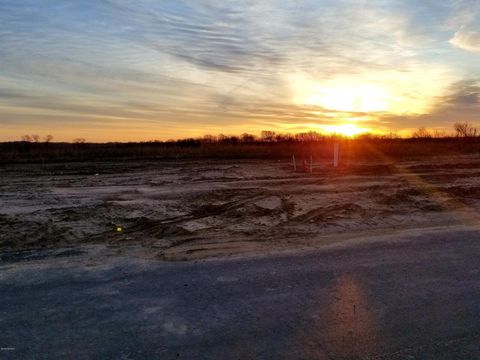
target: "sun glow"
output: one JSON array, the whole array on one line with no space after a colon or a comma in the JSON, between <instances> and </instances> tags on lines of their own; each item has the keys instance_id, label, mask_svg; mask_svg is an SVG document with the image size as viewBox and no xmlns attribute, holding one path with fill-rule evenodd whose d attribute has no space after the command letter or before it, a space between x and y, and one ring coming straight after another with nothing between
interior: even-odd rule
<instances>
[{"instance_id":1,"label":"sun glow","mask_svg":"<svg viewBox=\"0 0 480 360\"><path fill-rule=\"evenodd\" d=\"M386 111L389 109L388 102L389 96L381 87L370 85L363 85L355 87L350 87L342 85L328 87L320 87L314 90L304 98L303 102L308 105L313 105L320 106L327 109L339 111L360 112L373 112Z\"/></svg>"},{"instance_id":2,"label":"sun glow","mask_svg":"<svg viewBox=\"0 0 480 360\"><path fill-rule=\"evenodd\" d=\"M344 136L351 137L367 132L367 129L362 128L350 123L345 123L347 124L333 125L329 125L325 126L325 130L331 133L339 134Z\"/></svg>"},{"instance_id":3,"label":"sun glow","mask_svg":"<svg viewBox=\"0 0 480 360\"><path fill-rule=\"evenodd\" d=\"M353 113L361 113L380 117L382 113L397 114L421 114L428 113L438 100L438 98L446 93L448 86L458 80L458 76L449 69L441 66L432 65L427 67L411 64L405 72L393 69L334 76L321 79L302 73L296 73L289 76L293 102L298 105L318 107L325 111L336 113L338 118L344 122L348 122Z\"/></svg>"},{"instance_id":4,"label":"sun glow","mask_svg":"<svg viewBox=\"0 0 480 360\"><path fill-rule=\"evenodd\" d=\"M390 110L390 104L393 98L389 91L383 86L375 82L369 82L362 79L348 79L340 78L319 82L310 80L303 77L299 77L294 82L295 102L306 105L318 106L328 110L348 112L382 112Z\"/></svg>"}]
</instances>

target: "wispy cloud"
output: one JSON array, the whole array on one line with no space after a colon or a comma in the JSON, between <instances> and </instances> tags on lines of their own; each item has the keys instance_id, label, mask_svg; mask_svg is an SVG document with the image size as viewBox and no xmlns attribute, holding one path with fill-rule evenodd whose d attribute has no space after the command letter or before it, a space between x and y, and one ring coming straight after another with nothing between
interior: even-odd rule
<instances>
[{"instance_id":1,"label":"wispy cloud","mask_svg":"<svg viewBox=\"0 0 480 360\"><path fill-rule=\"evenodd\" d=\"M433 129L444 129L449 132L453 131L452 125L456 122L466 121L478 124L478 115L480 112L480 80L473 80L460 81L449 86L445 95L437 97L435 103L430 112L422 114L396 114L383 114L379 117L389 124L399 124L402 126L393 127L397 130L410 130L422 126L426 126Z\"/></svg>"},{"instance_id":2,"label":"wispy cloud","mask_svg":"<svg viewBox=\"0 0 480 360\"><path fill-rule=\"evenodd\" d=\"M449 42L453 46L471 52L480 52L480 4L478 1L466 0L458 0L453 3L453 13L450 19L449 24L455 31Z\"/></svg>"},{"instance_id":3,"label":"wispy cloud","mask_svg":"<svg viewBox=\"0 0 480 360\"><path fill-rule=\"evenodd\" d=\"M462 118L470 113L464 104L476 98L470 93L459 94L456 102L451 99L452 85L471 84L480 76L480 65L470 52L479 50L477 18L478 2L465 0L434 1L390 0L380 2L345 0L304 0L292 2L265 1L220 2L211 0L191 1L172 0L160 1L141 0L133 2L120 0L41 2L34 0L3 0L0 6L0 123L7 130L0 132L0 140L16 138L22 133L47 131L71 138L85 135L93 140L115 136L120 139L169 138L212 132L258 131L267 126L282 129L327 125L336 121L362 121L373 129L383 130L409 128L413 116L439 127L445 123L438 114L445 111ZM376 101L387 101L389 109L359 114L355 106L367 100L356 95L359 91L353 91L346 111L319 100L316 104L308 101L329 92L350 91L352 87L379 89ZM134 131L121 133L127 123Z\"/></svg>"},{"instance_id":4,"label":"wispy cloud","mask_svg":"<svg viewBox=\"0 0 480 360\"><path fill-rule=\"evenodd\" d=\"M459 48L463 49L467 51L476 52L480 52L480 31L466 30L463 29L455 32L454 36L450 41L451 44Z\"/></svg>"}]
</instances>

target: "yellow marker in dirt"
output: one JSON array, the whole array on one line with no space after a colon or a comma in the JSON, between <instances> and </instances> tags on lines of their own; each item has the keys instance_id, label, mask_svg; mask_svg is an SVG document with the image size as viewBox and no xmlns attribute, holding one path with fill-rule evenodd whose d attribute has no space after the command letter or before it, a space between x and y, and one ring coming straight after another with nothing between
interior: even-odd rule
<instances>
[{"instance_id":1,"label":"yellow marker in dirt","mask_svg":"<svg viewBox=\"0 0 480 360\"><path fill-rule=\"evenodd\" d=\"M122 232L123 230L123 228L121 227L117 227L116 230L118 232Z\"/></svg>"}]
</instances>

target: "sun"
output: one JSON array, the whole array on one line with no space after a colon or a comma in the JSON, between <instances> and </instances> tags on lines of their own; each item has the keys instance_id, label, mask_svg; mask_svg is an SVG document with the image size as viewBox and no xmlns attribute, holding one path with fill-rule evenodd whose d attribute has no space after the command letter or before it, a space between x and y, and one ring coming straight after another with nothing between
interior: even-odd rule
<instances>
[{"instance_id":1,"label":"sun","mask_svg":"<svg viewBox=\"0 0 480 360\"><path fill-rule=\"evenodd\" d=\"M354 124L348 123L344 123L346 124L334 125L329 125L325 126L325 130L326 130L331 133L337 134L349 137L352 137L366 132L366 129L359 127Z\"/></svg>"},{"instance_id":2,"label":"sun","mask_svg":"<svg viewBox=\"0 0 480 360\"><path fill-rule=\"evenodd\" d=\"M375 86L365 85L355 87L339 86L318 89L306 97L303 102L307 104L321 106L327 109L339 111L360 112L375 112L388 110L388 105L387 96L381 88Z\"/></svg>"},{"instance_id":3,"label":"sun","mask_svg":"<svg viewBox=\"0 0 480 360\"><path fill-rule=\"evenodd\" d=\"M381 112L388 111L392 100L392 96L388 90L382 85L374 82L370 83L359 79L347 79L343 78L320 82L313 81L305 78L299 78L294 83L294 101L300 104L318 106L328 110L343 112Z\"/></svg>"}]
</instances>

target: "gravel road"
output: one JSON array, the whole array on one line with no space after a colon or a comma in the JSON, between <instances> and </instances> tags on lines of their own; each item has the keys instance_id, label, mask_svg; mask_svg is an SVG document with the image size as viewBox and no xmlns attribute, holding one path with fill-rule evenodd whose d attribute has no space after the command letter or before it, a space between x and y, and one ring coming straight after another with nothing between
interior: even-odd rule
<instances>
[{"instance_id":1,"label":"gravel road","mask_svg":"<svg viewBox=\"0 0 480 360\"><path fill-rule=\"evenodd\" d=\"M0 359L390 359L480 359L480 253L479 230L474 228L452 228L443 230L404 233L387 240L328 247L316 250L181 262L167 262L130 255L92 255L92 249L73 248L44 253L2 253L0 265Z\"/></svg>"}]
</instances>

